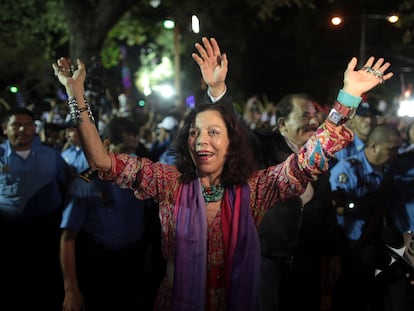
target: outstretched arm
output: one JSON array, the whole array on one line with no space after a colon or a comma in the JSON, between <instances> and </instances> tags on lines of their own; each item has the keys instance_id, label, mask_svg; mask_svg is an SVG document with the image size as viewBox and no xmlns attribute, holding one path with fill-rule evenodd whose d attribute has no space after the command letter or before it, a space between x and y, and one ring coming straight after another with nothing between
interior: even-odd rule
<instances>
[{"instance_id":1,"label":"outstretched arm","mask_svg":"<svg viewBox=\"0 0 414 311\"><path fill-rule=\"evenodd\" d=\"M109 154L104 146L94 123L89 117L90 109L85 98L84 82L86 75L86 69L84 63L77 59L77 68L72 67L69 59L61 57L56 63L52 64L54 71L60 82L65 88L69 99L70 111L72 120L79 123L77 126L78 132L82 143L82 147L88 160L90 166L95 169L107 172L111 170L111 160Z\"/></svg>"},{"instance_id":2,"label":"outstretched arm","mask_svg":"<svg viewBox=\"0 0 414 311\"><path fill-rule=\"evenodd\" d=\"M228 61L226 53L221 54L220 48L215 38L209 38L203 37L202 40L203 45L196 43L195 46L198 51L200 55L193 53L192 57L200 67L201 74L205 82L208 86L208 90L213 97L217 97L221 95L226 91L226 87L225 80L227 75L228 69Z\"/></svg>"},{"instance_id":3,"label":"outstretched arm","mask_svg":"<svg viewBox=\"0 0 414 311\"><path fill-rule=\"evenodd\" d=\"M350 116L343 112L349 108L356 109L361 101L361 95L367 92L379 84L384 82L393 76L393 72L384 73L390 67L390 63L384 61L383 57L376 60L374 57L370 57L362 69L356 69L357 60L354 56L348 64L344 74L344 86L338 97L339 107L336 105L332 108L326 120L309 139L305 145L298 151L299 166L310 175L316 175L328 169L329 159L333 157L334 153L346 147L353 138L352 132L345 127L344 124Z\"/></svg>"}]
</instances>

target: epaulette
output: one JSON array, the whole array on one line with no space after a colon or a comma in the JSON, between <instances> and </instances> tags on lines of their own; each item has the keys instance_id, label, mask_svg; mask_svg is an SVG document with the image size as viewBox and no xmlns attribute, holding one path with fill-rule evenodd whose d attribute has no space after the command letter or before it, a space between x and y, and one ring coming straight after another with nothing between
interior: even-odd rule
<instances>
[{"instance_id":1,"label":"epaulette","mask_svg":"<svg viewBox=\"0 0 414 311\"><path fill-rule=\"evenodd\" d=\"M79 173L78 176L79 177L85 181L88 182L90 182L93 177L96 176L97 172L98 171L91 168L89 168Z\"/></svg>"}]
</instances>

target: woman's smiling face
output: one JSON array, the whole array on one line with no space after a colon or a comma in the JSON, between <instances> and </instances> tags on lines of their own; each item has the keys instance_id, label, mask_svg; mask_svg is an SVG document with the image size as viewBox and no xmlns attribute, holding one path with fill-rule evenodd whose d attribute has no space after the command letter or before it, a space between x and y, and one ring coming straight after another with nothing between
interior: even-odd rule
<instances>
[{"instance_id":1,"label":"woman's smiling face","mask_svg":"<svg viewBox=\"0 0 414 311\"><path fill-rule=\"evenodd\" d=\"M193 161L198 170L201 178L208 177L210 181L219 180L224 166L229 145L229 139L226 125L219 111L211 110L207 110L198 114L189 130L188 147Z\"/></svg>"}]
</instances>

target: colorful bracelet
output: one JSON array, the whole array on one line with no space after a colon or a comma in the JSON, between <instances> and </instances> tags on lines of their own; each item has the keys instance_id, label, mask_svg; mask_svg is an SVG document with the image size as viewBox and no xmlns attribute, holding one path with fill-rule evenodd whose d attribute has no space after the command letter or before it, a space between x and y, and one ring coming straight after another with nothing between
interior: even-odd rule
<instances>
[{"instance_id":1,"label":"colorful bracelet","mask_svg":"<svg viewBox=\"0 0 414 311\"><path fill-rule=\"evenodd\" d=\"M353 96L353 95L347 93L342 89L340 89L337 97L337 101L343 105L349 107L353 108L357 108L362 99L362 97Z\"/></svg>"}]
</instances>

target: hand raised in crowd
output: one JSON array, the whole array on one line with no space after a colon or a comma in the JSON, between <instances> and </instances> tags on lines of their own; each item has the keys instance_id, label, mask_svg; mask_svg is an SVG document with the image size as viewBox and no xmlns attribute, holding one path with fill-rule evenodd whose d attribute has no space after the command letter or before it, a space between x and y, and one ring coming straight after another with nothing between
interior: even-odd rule
<instances>
[{"instance_id":1,"label":"hand raised in crowd","mask_svg":"<svg viewBox=\"0 0 414 311\"><path fill-rule=\"evenodd\" d=\"M349 63L346 70L344 74L344 85L343 90L348 93L355 96L360 96L379 84L383 83L394 75L392 72L386 73L385 72L390 66L390 62L384 62L384 58L379 58L375 61L375 57L370 57L362 68L358 70L355 70L357 64L357 60L354 56Z\"/></svg>"},{"instance_id":2,"label":"hand raised in crowd","mask_svg":"<svg viewBox=\"0 0 414 311\"><path fill-rule=\"evenodd\" d=\"M52 64L54 71L55 76L57 76L60 82L66 89L68 96L75 96L75 89L79 94L83 96L84 92L84 83L86 76L86 69L84 63L77 59L77 67L73 66L69 58L60 57L57 62Z\"/></svg>"},{"instance_id":3,"label":"hand raised in crowd","mask_svg":"<svg viewBox=\"0 0 414 311\"><path fill-rule=\"evenodd\" d=\"M216 97L223 93L226 89L225 80L227 75L228 69L228 61L226 53L221 54L220 48L215 38L209 38L203 37L202 39L203 45L196 43L195 46L198 51L200 55L196 53L192 53L192 57L200 67L201 73L204 80L207 85L208 85L211 95Z\"/></svg>"}]
</instances>

